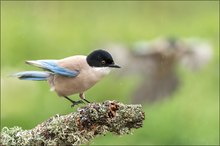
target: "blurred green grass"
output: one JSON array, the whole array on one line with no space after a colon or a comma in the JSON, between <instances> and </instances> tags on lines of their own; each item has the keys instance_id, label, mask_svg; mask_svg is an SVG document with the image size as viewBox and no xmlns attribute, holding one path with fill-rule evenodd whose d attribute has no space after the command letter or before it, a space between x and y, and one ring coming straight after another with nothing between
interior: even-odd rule
<instances>
[{"instance_id":1,"label":"blurred green grass","mask_svg":"<svg viewBox=\"0 0 220 146\"><path fill-rule=\"evenodd\" d=\"M70 108L68 101L57 97L55 93L49 91L48 83L21 81L7 77L10 73L27 69L29 70L34 69L23 64L24 60L35 59L57 59L78 54L87 54L94 49L101 47L106 43L113 42L120 42L131 45L136 41L153 39L160 36L170 36L182 38L193 37L199 37L207 39L213 46L214 56L210 63L203 69L199 72L193 73L181 67L178 68L178 73L181 78L182 87L173 95L169 99L153 104L147 104L143 106L146 113L146 118L143 129L135 130L133 135L128 135L121 137L115 136L108 134L104 137L100 137L94 140L93 144L206 144L219 144L219 2L215 1L211 2L206 1L194 2L185 1L177 2L152 2L148 1L144 2L94 2L75 2L71 1L65 2L36 2L32 1L26 2L7 2L5 1L1 3L1 127L7 126L11 127L16 125L28 129L56 114L65 114L75 110ZM115 99L124 102L130 102L130 94L141 79L137 77L129 76L118 79L115 75L111 74L86 93L87 97L92 101L102 101L108 99ZM72 98L78 98L77 94Z\"/></svg>"}]
</instances>

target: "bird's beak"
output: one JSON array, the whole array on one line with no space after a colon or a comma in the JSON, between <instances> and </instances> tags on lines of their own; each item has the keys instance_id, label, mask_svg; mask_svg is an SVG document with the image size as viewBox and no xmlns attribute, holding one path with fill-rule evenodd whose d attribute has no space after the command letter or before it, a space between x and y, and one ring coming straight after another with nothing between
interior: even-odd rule
<instances>
[{"instance_id":1,"label":"bird's beak","mask_svg":"<svg viewBox=\"0 0 220 146\"><path fill-rule=\"evenodd\" d=\"M109 67L116 68L121 68L121 67L115 64L111 64L110 66L109 64Z\"/></svg>"}]
</instances>

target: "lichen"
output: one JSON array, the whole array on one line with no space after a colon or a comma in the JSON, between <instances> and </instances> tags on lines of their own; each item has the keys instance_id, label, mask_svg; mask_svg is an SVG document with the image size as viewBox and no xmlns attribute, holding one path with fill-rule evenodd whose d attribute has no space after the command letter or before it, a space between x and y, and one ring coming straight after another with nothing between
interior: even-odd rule
<instances>
[{"instance_id":1,"label":"lichen","mask_svg":"<svg viewBox=\"0 0 220 146\"><path fill-rule=\"evenodd\" d=\"M4 127L1 132L1 142L0 144L5 145L78 145L88 143L98 135L105 135L108 131L118 135L129 134L132 128L138 128L142 127L145 116L143 111L141 105L126 105L122 103L115 101L106 101L102 103L92 103L88 104L84 107L78 108L76 112L73 112L67 115L56 115L50 118L46 121L38 125L34 128L30 130L23 130L19 127L15 127L11 128Z\"/></svg>"}]
</instances>

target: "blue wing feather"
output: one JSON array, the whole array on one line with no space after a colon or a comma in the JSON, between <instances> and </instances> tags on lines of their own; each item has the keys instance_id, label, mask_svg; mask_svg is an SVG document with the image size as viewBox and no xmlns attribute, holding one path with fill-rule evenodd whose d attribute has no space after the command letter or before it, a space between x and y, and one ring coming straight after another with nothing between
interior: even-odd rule
<instances>
[{"instance_id":1,"label":"blue wing feather","mask_svg":"<svg viewBox=\"0 0 220 146\"><path fill-rule=\"evenodd\" d=\"M57 64L57 60L38 60L34 61L26 61L26 63L36 66L49 71L55 74L58 74L63 76L72 77L76 77L79 73L79 71L77 70L72 70L62 67L61 67Z\"/></svg>"},{"instance_id":2,"label":"blue wing feather","mask_svg":"<svg viewBox=\"0 0 220 146\"><path fill-rule=\"evenodd\" d=\"M15 74L14 74L11 76L17 77L22 80L31 80L40 81L47 80L47 79L50 75L50 73L49 72L39 71L25 71L23 72L19 72Z\"/></svg>"}]
</instances>

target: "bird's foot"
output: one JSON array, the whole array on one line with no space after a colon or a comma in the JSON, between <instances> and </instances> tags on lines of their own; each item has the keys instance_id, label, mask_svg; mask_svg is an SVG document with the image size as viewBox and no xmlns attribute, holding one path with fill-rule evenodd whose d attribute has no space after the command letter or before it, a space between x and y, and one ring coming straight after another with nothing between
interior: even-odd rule
<instances>
[{"instance_id":1,"label":"bird's foot","mask_svg":"<svg viewBox=\"0 0 220 146\"><path fill-rule=\"evenodd\" d=\"M72 101L72 103L71 107L74 107L76 105L85 103L81 100L78 101Z\"/></svg>"}]
</instances>

